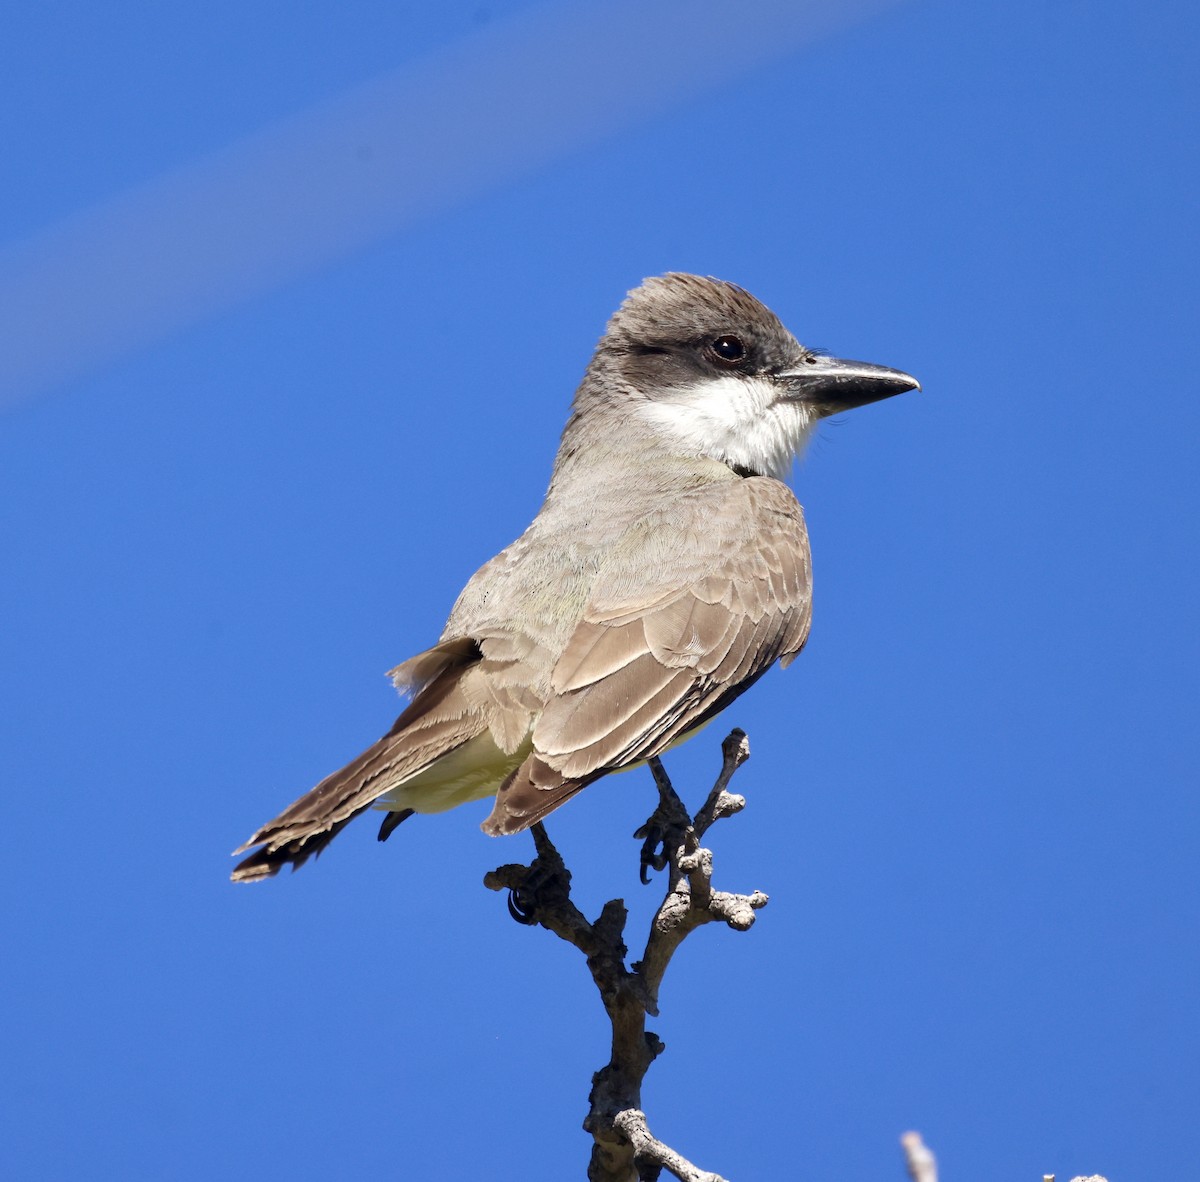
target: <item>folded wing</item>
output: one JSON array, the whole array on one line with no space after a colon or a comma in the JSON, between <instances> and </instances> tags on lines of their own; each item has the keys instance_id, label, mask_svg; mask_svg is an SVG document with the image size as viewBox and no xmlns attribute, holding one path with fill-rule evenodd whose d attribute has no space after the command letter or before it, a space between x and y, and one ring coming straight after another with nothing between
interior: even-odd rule
<instances>
[{"instance_id":1,"label":"folded wing","mask_svg":"<svg viewBox=\"0 0 1200 1182\"><path fill-rule=\"evenodd\" d=\"M800 505L785 484L768 478L748 478L702 489L639 522L605 560L584 615L553 670L550 695L533 730L533 751L503 785L484 830L497 835L526 828L603 774L653 757L704 723L746 689L778 659L786 663L804 646L811 618L811 570L807 537Z\"/></svg>"}]
</instances>

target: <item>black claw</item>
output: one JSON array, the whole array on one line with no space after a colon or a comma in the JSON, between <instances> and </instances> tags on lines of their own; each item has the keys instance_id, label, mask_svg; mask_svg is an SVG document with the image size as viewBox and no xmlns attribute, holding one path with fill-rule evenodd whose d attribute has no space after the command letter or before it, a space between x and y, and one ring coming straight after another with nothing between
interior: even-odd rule
<instances>
[{"instance_id":1,"label":"black claw","mask_svg":"<svg viewBox=\"0 0 1200 1182\"><path fill-rule=\"evenodd\" d=\"M651 872L658 872L664 869L668 863L665 836L660 830L655 829L647 835L641 849L639 871L640 880L645 885L649 885Z\"/></svg>"},{"instance_id":2,"label":"black claw","mask_svg":"<svg viewBox=\"0 0 1200 1182\"><path fill-rule=\"evenodd\" d=\"M509 914L517 922L526 926L533 926L537 924L536 913L536 906L532 901L526 902L523 898L523 892L513 888L509 893L507 903Z\"/></svg>"}]
</instances>

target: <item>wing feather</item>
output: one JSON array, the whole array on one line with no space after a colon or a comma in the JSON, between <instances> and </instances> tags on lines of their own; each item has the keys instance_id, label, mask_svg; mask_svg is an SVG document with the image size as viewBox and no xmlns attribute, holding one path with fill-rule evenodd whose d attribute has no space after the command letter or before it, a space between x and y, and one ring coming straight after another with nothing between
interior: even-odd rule
<instances>
[{"instance_id":1,"label":"wing feather","mask_svg":"<svg viewBox=\"0 0 1200 1182\"><path fill-rule=\"evenodd\" d=\"M558 693L566 693L594 683L622 669L645 651L645 641L640 619L635 619L627 624L617 624L604 628L576 629L552 673L551 688Z\"/></svg>"},{"instance_id":2,"label":"wing feather","mask_svg":"<svg viewBox=\"0 0 1200 1182\"><path fill-rule=\"evenodd\" d=\"M533 751L502 788L485 829L494 833L513 832L528 826L601 774L654 756L728 704L777 660L793 657L806 642L811 616L811 566L802 510L787 486L767 477L708 486L638 523L605 561L583 615L551 676L551 695L533 729Z\"/></svg>"}]
</instances>

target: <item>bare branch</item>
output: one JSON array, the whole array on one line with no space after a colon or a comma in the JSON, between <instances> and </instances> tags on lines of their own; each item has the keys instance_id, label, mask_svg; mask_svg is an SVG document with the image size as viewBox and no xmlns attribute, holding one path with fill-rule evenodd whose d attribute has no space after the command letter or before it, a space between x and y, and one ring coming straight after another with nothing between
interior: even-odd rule
<instances>
[{"instance_id":1,"label":"bare branch","mask_svg":"<svg viewBox=\"0 0 1200 1182\"><path fill-rule=\"evenodd\" d=\"M666 894L652 921L642 960L626 968L624 934L627 912L622 900L610 900L593 923L570 901L570 874L540 823L532 828L536 855L531 865L505 864L484 877L488 889L510 891L509 910L519 922L541 925L583 952L613 1028L610 1062L594 1075L584 1127L595 1139L588 1174L589 1182L653 1182L665 1169L683 1182L724 1182L718 1175L703 1171L651 1135L641 1105L641 1084L651 1063L664 1048L657 1036L645 1028L646 1014L656 1015L659 989L670 959L687 934L706 923L719 920L736 930L747 930L768 898L759 890L745 896L712 889L712 851L700 846L699 839L715 822L742 810L744 799L726 791L731 777L750 755L745 733L735 729L722 745L723 767L707 799L694 818L687 813L657 757L648 761L659 792L659 806L634 836L644 839L639 860L643 882L651 870L668 870Z\"/></svg>"},{"instance_id":2,"label":"bare branch","mask_svg":"<svg viewBox=\"0 0 1200 1182\"><path fill-rule=\"evenodd\" d=\"M705 923L718 919L736 930L746 930L754 923L754 912L767 904L768 896L758 890L747 896L712 891L712 853L698 844L699 828L692 822L657 760L650 761L660 793L660 805L647 823L635 836L646 835L647 844L652 840L655 825L661 830L658 842L664 850L669 873L667 894L654 918L643 957L634 967L645 981L652 1008L649 1012L656 1014L659 987L672 955L689 933ZM726 786L734 773L750 756L745 733L735 729L722 745L723 768L708 798L697 815L707 829L719 819L736 814L744 805L744 799L727 793Z\"/></svg>"},{"instance_id":3,"label":"bare branch","mask_svg":"<svg viewBox=\"0 0 1200 1182\"><path fill-rule=\"evenodd\" d=\"M920 1134L913 1130L902 1135L901 1142L905 1155L908 1172L913 1182L937 1182L937 1170L935 1156L925 1145Z\"/></svg>"},{"instance_id":4,"label":"bare branch","mask_svg":"<svg viewBox=\"0 0 1200 1182\"><path fill-rule=\"evenodd\" d=\"M723 764L722 769L706 802L696 814L694 825L697 837L702 837L715 821L739 812L745 805L744 797L725 791L733 775L751 756L748 739L744 732L736 727L722 743Z\"/></svg>"},{"instance_id":5,"label":"bare branch","mask_svg":"<svg viewBox=\"0 0 1200 1182\"><path fill-rule=\"evenodd\" d=\"M635 1159L639 1167L649 1166L657 1170L665 1169L682 1182L726 1182L720 1175L700 1169L681 1155L653 1137L649 1130L644 1112L636 1109L629 1109L618 1114L614 1119L614 1126L633 1146Z\"/></svg>"}]
</instances>

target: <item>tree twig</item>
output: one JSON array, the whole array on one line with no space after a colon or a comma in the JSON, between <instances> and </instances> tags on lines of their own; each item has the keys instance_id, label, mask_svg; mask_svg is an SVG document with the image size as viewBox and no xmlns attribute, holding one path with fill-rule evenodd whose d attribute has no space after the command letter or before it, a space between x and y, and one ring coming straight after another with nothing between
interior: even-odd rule
<instances>
[{"instance_id":1,"label":"tree twig","mask_svg":"<svg viewBox=\"0 0 1200 1182\"><path fill-rule=\"evenodd\" d=\"M902 1135L901 1142L905 1155L908 1172L913 1182L937 1182L937 1170L935 1157L924 1143L920 1133L911 1130Z\"/></svg>"},{"instance_id":2,"label":"tree twig","mask_svg":"<svg viewBox=\"0 0 1200 1182\"><path fill-rule=\"evenodd\" d=\"M657 1171L665 1168L683 1182L726 1182L721 1176L701 1169L658 1140L650 1133L644 1113L638 1109L625 1109L614 1118L614 1126L629 1142L633 1148L635 1160L643 1177L651 1170Z\"/></svg>"},{"instance_id":3,"label":"tree twig","mask_svg":"<svg viewBox=\"0 0 1200 1182\"><path fill-rule=\"evenodd\" d=\"M570 873L540 824L533 827L536 855L531 865L507 864L484 876L487 888L510 891L510 912L522 922L541 925L583 952L612 1026L611 1061L593 1076L589 1112L583 1124L594 1140L588 1175L590 1182L654 1182L664 1169L682 1182L724 1182L718 1175L702 1170L651 1135L641 1104L641 1083L664 1044L645 1026L646 1014L657 1015L660 985L674 952L692 930L716 919L737 930L747 930L769 898L759 890L745 896L712 889L712 851L700 846L699 838L717 821L741 811L745 800L726 791L731 777L750 755L745 734L735 729L722 745L723 767L706 801L693 818L686 810L657 759L648 760L659 792L659 805L635 836L643 839L640 868L645 882L648 870L668 870L666 894L651 923L642 959L627 967L624 931L628 913L622 900L610 900L593 923L570 901Z\"/></svg>"}]
</instances>

